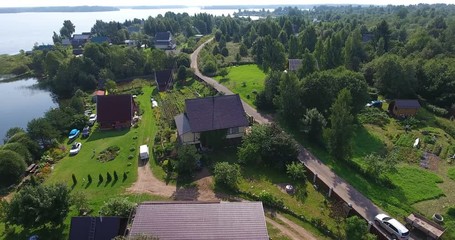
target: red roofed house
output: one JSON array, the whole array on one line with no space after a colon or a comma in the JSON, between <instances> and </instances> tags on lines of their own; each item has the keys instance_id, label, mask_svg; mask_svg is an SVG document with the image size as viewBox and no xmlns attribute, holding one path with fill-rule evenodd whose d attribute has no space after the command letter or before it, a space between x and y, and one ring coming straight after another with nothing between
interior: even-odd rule
<instances>
[{"instance_id":1,"label":"red roofed house","mask_svg":"<svg viewBox=\"0 0 455 240\"><path fill-rule=\"evenodd\" d=\"M121 95L113 95L97 96L97 120L100 129L118 129L127 128L131 127L131 123L137 108L132 96L128 94Z\"/></svg>"},{"instance_id":2,"label":"red roofed house","mask_svg":"<svg viewBox=\"0 0 455 240\"><path fill-rule=\"evenodd\" d=\"M388 108L389 112L396 116L400 117L403 116L407 117L416 115L421 106L418 101L419 100L412 99L414 100L409 100L397 99L392 101L391 101Z\"/></svg>"},{"instance_id":3,"label":"red roofed house","mask_svg":"<svg viewBox=\"0 0 455 240\"><path fill-rule=\"evenodd\" d=\"M96 102L98 96L102 96L106 95L104 90L95 90L97 91L93 92L92 97L92 101L95 102Z\"/></svg>"}]
</instances>

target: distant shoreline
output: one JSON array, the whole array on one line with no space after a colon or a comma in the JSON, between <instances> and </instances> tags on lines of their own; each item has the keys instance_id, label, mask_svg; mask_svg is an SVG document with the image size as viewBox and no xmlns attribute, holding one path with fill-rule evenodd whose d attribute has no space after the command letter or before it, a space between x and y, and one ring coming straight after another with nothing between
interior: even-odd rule
<instances>
[{"instance_id":1,"label":"distant shoreline","mask_svg":"<svg viewBox=\"0 0 455 240\"><path fill-rule=\"evenodd\" d=\"M12 13L16 13L43 12L101 12L116 11L120 11L120 9L116 7L94 6L76 6L72 7L68 6L63 6L65 7L16 7L0 8L0 14Z\"/></svg>"}]
</instances>

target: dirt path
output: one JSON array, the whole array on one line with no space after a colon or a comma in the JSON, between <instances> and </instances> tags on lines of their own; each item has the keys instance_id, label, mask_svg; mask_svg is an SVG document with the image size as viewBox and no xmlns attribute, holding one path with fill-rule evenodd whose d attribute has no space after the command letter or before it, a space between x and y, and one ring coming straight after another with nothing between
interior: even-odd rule
<instances>
[{"instance_id":1,"label":"dirt path","mask_svg":"<svg viewBox=\"0 0 455 240\"><path fill-rule=\"evenodd\" d=\"M266 217L266 221L274 227L281 231L282 234L287 236L291 238L291 239L302 240L318 240L312 234L300 226L294 223L283 216L277 213L276 218L277 219L284 223L283 224L279 223L273 219L268 217Z\"/></svg>"},{"instance_id":2,"label":"dirt path","mask_svg":"<svg viewBox=\"0 0 455 240\"><path fill-rule=\"evenodd\" d=\"M203 168L196 176L196 182L198 190L198 195L199 193L197 200L202 201L216 201L220 200L216 195L214 191L213 190L214 183L213 178L207 168Z\"/></svg>"},{"instance_id":3,"label":"dirt path","mask_svg":"<svg viewBox=\"0 0 455 240\"><path fill-rule=\"evenodd\" d=\"M163 182L155 177L151 170L148 161L147 164L143 166L138 166L138 179L131 187L127 189L127 192L134 193L147 193L171 198L176 191L176 186L167 185Z\"/></svg>"}]
</instances>

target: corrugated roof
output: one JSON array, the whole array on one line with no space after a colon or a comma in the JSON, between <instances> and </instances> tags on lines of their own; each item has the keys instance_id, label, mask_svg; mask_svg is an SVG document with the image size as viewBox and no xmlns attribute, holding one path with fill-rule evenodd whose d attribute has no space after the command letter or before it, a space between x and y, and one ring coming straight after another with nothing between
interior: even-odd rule
<instances>
[{"instance_id":1,"label":"corrugated roof","mask_svg":"<svg viewBox=\"0 0 455 240\"><path fill-rule=\"evenodd\" d=\"M189 124L188 119L185 114L180 114L174 117L174 118L178 132L179 135L182 135L186 133L191 132L191 128Z\"/></svg>"},{"instance_id":2,"label":"corrugated roof","mask_svg":"<svg viewBox=\"0 0 455 240\"><path fill-rule=\"evenodd\" d=\"M71 240L75 240L90 239L90 235L93 235L94 239L101 240L110 240L119 235L123 235L125 231L127 223L128 218L114 217L111 216L107 217L72 217L71 222L69 238ZM92 226L92 220L94 224Z\"/></svg>"},{"instance_id":3,"label":"corrugated roof","mask_svg":"<svg viewBox=\"0 0 455 240\"><path fill-rule=\"evenodd\" d=\"M300 68L302 64L302 60L300 59L290 59L288 60L289 62L289 70L292 71L296 71Z\"/></svg>"},{"instance_id":4,"label":"corrugated roof","mask_svg":"<svg viewBox=\"0 0 455 240\"><path fill-rule=\"evenodd\" d=\"M133 114L133 100L131 95L127 94L121 95L113 95L97 96L97 122L115 122L117 121L121 122L126 121L131 121Z\"/></svg>"},{"instance_id":5,"label":"corrugated roof","mask_svg":"<svg viewBox=\"0 0 455 240\"><path fill-rule=\"evenodd\" d=\"M138 206L135 217L133 221L130 233L131 236L144 234L157 237L161 240L182 240L191 239L204 240L208 239L253 240L268 240L269 238L267 231L262 203L260 202L237 202L205 203L195 202L187 203L170 202L168 203L145 203Z\"/></svg>"},{"instance_id":6,"label":"corrugated roof","mask_svg":"<svg viewBox=\"0 0 455 240\"><path fill-rule=\"evenodd\" d=\"M402 99L399 99L395 100L395 105L397 108L406 109L417 109L421 107L421 106L418 101L419 100L411 99L405 99L407 100Z\"/></svg>"},{"instance_id":7,"label":"corrugated roof","mask_svg":"<svg viewBox=\"0 0 455 240\"><path fill-rule=\"evenodd\" d=\"M215 130L232 128L233 127L248 126L249 123L246 116L242 103L238 94L230 95L214 96L203 98L189 99L185 100L185 109L192 132L201 132Z\"/></svg>"}]
</instances>

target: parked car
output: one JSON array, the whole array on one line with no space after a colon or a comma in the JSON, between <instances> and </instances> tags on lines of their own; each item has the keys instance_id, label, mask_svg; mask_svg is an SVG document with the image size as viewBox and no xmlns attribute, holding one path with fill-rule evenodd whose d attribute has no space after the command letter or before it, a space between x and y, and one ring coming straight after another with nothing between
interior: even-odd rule
<instances>
[{"instance_id":1,"label":"parked car","mask_svg":"<svg viewBox=\"0 0 455 240\"><path fill-rule=\"evenodd\" d=\"M78 136L80 132L80 130L76 129L72 129L69 134L69 139L70 141L76 139Z\"/></svg>"},{"instance_id":2,"label":"parked car","mask_svg":"<svg viewBox=\"0 0 455 240\"><path fill-rule=\"evenodd\" d=\"M75 142L72 146L70 150L70 155L75 155L80 151L82 144L79 142Z\"/></svg>"},{"instance_id":3,"label":"parked car","mask_svg":"<svg viewBox=\"0 0 455 240\"><path fill-rule=\"evenodd\" d=\"M84 115L88 117L92 114L92 110L85 110L84 113Z\"/></svg>"},{"instance_id":4,"label":"parked car","mask_svg":"<svg viewBox=\"0 0 455 240\"><path fill-rule=\"evenodd\" d=\"M397 239L406 240L409 238L410 233L408 229L405 226L395 219L385 214L379 214L375 216L375 222L376 222L382 227L390 233L394 235Z\"/></svg>"},{"instance_id":5,"label":"parked car","mask_svg":"<svg viewBox=\"0 0 455 240\"><path fill-rule=\"evenodd\" d=\"M82 132L82 136L83 138L87 138L89 136L90 132L90 126L87 126L83 128Z\"/></svg>"},{"instance_id":6,"label":"parked car","mask_svg":"<svg viewBox=\"0 0 455 240\"><path fill-rule=\"evenodd\" d=\"M97 118L97 115L95 114L91 114L89 117L89 124L92 125L96 122Z\"/></svg>"}]
</instances>

